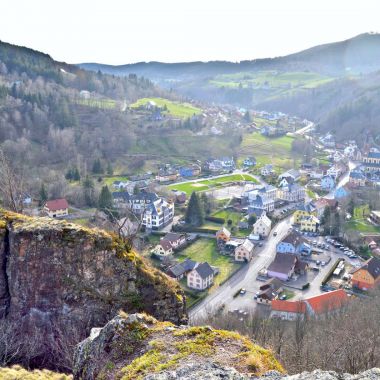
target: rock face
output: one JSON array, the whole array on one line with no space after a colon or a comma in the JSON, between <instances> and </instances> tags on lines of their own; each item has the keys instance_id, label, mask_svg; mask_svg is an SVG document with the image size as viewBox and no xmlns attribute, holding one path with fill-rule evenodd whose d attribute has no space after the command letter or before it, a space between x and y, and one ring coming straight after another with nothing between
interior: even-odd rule
<instances>
[{"instance_id":1,"label":"rock face","mask_svg":"<svg viewBox=\"0 0 380 380\"><path fill-rule=\"evenodd\" d=\"M249 378L243 373L261 374L271 370L283 371L282 367L276 360L271 352L254 344L248 339L234 332L213 329L209 327L196 327L178 326L165 322L159 322L153 318L144 314L133 314L129 315L121 314L109 322L105 327L93 329L89 338L84 341L77 346L74 357L74 378L79 380L106 379L140 380L145 379L228 379L241 380Z\"/></svg>"},{"instance_id":2,"label":"rock face","mask_svg":"<svg viewBox=\"0 0 380 380\"><path fill-rule=\"evenodd\" d=\"M38 332L42 335L47 353L49 349L49 342L54 340L58 331L83 337L87 336L92 327L103 325L117 314L120 309L130 312L145 311L160 320L166 320L177 324L186 322L186 317L183 294L179 286L165 275L149 266L143 259L133 252L126 252L122 243L104 231L89 229L66 222L43 218L31 218L3 211L0 212L0 317L4 317L22 329L23 334Z\"/></svg>"}]
</instances>

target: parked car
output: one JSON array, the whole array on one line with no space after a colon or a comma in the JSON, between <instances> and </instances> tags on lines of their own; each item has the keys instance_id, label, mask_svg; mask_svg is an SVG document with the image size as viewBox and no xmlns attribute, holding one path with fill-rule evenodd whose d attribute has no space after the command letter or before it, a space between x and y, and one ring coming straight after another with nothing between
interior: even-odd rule
<instances>
[{"instance_id":1,"label":"parked car","mask_svg":"<svg viewBox=\"0 0 380 380\"><path fill-rule=\"evenodd\" d=\"M240 294L242 295L246 294L246 290L247 289L243 288L240 290Z\"/></svg>"},{"instance_id":2,"label":"parked car","mask_svg":"<svg viewBox=\"0 0 380 380\"><path fill-rule=\"evenodd\" d=\"M326 264L326 262L325 261L321 261L321 266L325 266Z\"/></svg>"},{"instance_id":3,"label":"parked car","mask_svg":"<svg viewBox=\"0 0 380 380\"><path fill-rule=\"evenodd\" d=\"M316 264L318 267L321 263L321 261L319 260L318 261L317 259Z\"/></svg>"},{"instance_id":4,"label":"parked car","mask_svg":"<svg viewBox=\"0 0 380 380\"><path fill-rule=\"evenodd\" d=\"M277 232L275 231L273 234L273 236L277 236Z\"/></svg>"},{"instance_id":5,"label":"parked car","mask_svg":"<svg viewBox=\"0 0 380 380\"><path fill-rule=\"evenodd\" d=\"M280 296L280 300L286 300L287 298L287 297L285 294Z\"/></svg>"}]
</instances>

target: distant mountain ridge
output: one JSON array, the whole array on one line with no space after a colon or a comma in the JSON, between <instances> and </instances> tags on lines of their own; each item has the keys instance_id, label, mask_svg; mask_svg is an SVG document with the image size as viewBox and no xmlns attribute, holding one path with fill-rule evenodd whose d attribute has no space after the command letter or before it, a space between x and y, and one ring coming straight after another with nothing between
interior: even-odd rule
<instances>
[{"instance_id":1,"label":"distant mountain ridge","mask_svg":"<svg viewBox=\"0 0 380 380\"><path fill-rule=\"evenodd\" d=\"M365 73L380 69L380 34L366 33L343 41L320 45L290 55L279 57L242 61L237 63L224 61L164 63L160 62L142 62L117 66L95 63L82 63L77 65L85 69L118 75L127 75L132 73L154 79L159 79L176 77L183 78L197 76L206 76L245 71L268 70L309 70L332 75L342 75L348 71L358 73Z\"/></svg>"}]
</instances>

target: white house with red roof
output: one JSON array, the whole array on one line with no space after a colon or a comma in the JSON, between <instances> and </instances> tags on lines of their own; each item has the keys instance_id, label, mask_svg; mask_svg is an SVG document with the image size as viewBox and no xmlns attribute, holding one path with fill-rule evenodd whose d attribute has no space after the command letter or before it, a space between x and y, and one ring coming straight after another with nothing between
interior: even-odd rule
<instances>
[{"instance_id":1,"label":"white house with red roof","mask_svg":"<svg viewBox=\"0 0 380 380\"><path fill-rule=\"evenodd\" d=\"M325 293L304 300L296 301L284 301L276 299L272 301L271 308L272 308L271 315L272 318L278 318L291 321L298 318L311 317L319 317L337 311L348 304L349 297L343 289L340 289Z\"/></svg>"},{"instance_id":2,"label":"white house with red roof","mask_svg":"<svg viewBox=\"0 0 380 380\"><path fill-rule=\"evenodd\" d=\"M60 217L68 215L69 211L68 212L69 206L67 200L63 198L60 199L50 200L46 202L46 203L43 209L47 214L48 216L53 218L58 217Z\"/></svg>"}]
</instances>

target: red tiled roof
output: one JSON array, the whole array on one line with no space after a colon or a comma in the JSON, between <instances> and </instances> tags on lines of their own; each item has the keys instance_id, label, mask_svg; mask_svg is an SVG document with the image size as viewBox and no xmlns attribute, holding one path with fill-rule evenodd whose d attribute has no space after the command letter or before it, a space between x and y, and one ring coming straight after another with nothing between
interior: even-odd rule
<instances>
[{"instance_id":1,"label":"red tiled roof","mask_svg":"<svg viewBox=\"0 0 380 380\"><path fill-rule=\"evenodd\" d=\"M307 305L309 305L315 314L322 314L342 307L348 302L349 298L345 291L342 289L329 292L307 299L303 301L290 301L272 300L272 310L286 312L301 313L305 314L307 310Z\"/></svg>"},{"instance_id":2,"label":"red tiled roof","mask_svg":"<svg viewBox=\"0 0 380 380\"><path fill-rule=\"evenodd\" d=\"M45 207L47 208L51 211L55 211L59 210L66 209L69 207L68 203L66 199L62 198L62 199L51 200L46 202Z\"/></svg>"},{"instance_id":3,"label":"red tiled roof","mask_svg":"<svg viewBox=\"0 0 380 380\"><path fill-rule=\"evenodd\" d=\"M345 291L343 289L339 289L334 291L328 292L305 300L311 307L316 314L320 314L340 308L348 302L349 298Z\"/></svg>"},{"instance_id":4,"label":"red tiled roof","mask_svg":"<svg viewBox=\"0 0 380 380\"><path fill-rule=\"evenodd\" d=\"M279 311L297 313L305 313L306 311L306 304L302 301L291 301L273 300L271 306L272 306L272 310Z\"/></svg>"}]
</instances>

